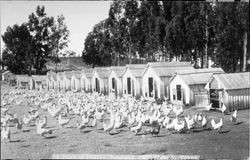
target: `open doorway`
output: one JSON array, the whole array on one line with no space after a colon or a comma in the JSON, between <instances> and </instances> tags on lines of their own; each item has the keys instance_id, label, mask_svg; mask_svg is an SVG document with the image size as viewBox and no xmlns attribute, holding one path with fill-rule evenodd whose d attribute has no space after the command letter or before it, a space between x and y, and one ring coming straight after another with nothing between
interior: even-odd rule
<instances>
[{"instance_id":1,"label":"open doorway","mask_svg":"<svg viewBox=\"0 0 250 160\"><path fill-rule=\"evenodd\" d=\"M180 95L182 95L181 90L181 85L176 85L177 96L177 100L180 101L182 100L182 96Z\"/></svg>"},{"instance_id":2,"label":"open doorway","mask_svg":"<svg viewBox=\"0 0 250 160\"><path fill-rule=\"evenodd\" d=\"M96 92L100 93L100 86L98 78L95 78L95 82L96 86L95 89L96 87Z\"/></svg>"},{"instance_id":3,"label":"open doorway","mask_svg":"<svg viewBox=\"0 0 250 160\"><path fill-rule=\"evenodd\" d=\"M219 108L220 107L219 102L220 102L219 99L219 94L218 90L212 89L210 89L210 103L212 103L212 107L215 108Z\"/></svg>"},{"instance_id":4,"label":"open doorway","mask_svg":"<svg viewBox=\"0 0 250 160\"><path fill-rule=\"evenodd\" d=\"M129 76L127 79L127 94L131 94L131 78Z\"/></svg>"},{"instance_id":5,"label":"open doorway","mask_svg":"<svg viewBox=\"0 0 250 160\"><path fill-rule=\"evenodd\" d=\"M154 78L150 77L148 79L148 85L149 93L149 97L153 97L153 79Z\"/></svg>"}]
</instances>

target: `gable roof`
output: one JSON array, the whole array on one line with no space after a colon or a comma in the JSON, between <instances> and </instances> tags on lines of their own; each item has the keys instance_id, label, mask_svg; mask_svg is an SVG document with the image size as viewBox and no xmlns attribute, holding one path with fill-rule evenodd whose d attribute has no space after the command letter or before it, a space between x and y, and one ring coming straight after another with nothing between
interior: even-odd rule
<instances>
[{"instance_id":1,"label":"gable roof","mask_svg":"<svg viewBox=\"0 0 250 160\"><path fill-rule=\"evenodd\" d=\"M32 79L35 81L46 81L46 78L47 76L42 75L44 76L38 75L32 75Z\"/></svg>"},{"instance_id":2,"label":"gable roof","mask_svg":"<svg viewBox=\"0 0 250 160\"><path fill-rule=\"evenodd\" d=\"M30 77L27 75L16 75L16 77L17 81L22 82L29 82L30 81Z\"/></svg>"},{"instance_id":3,"label":"gable roof","mask_svg":"<svg viewBox=\"0 0 250 160\"><path fill-rule=\"evenodd\" d=\"M109 67L98 67L94 68L94 69L101 79L106 78L108 78L110 74L111 70L111 68Z\"/></svg>"},{"instance_id":4,"label":"gable roof","mask_svg":"<svg viewBox=\"0 0 250 160\"><path fill-rule=\"evenodd\" d=\"M111 66L111 70L110 74L111 74L112 71L114 71L118 77L122 77L123 73L124 73L126 68L124 67L126 66ZM110 76L110 75L109 75L109 76Z\"/></svg>"},{"instance_id":5,"label":"gable roof","mask_svg":"<svg viewBox=\"0 0 250 160\"><path fill-rule=\"evenodd\" d=\"M185 70L187 69L177 71L176 73L179 74L183 74L181 75L186 74L188 74L193 73L191 74L200 73L225 73L222 68L202 68L204 69L200 69L188 70L189 69Z\"/></svg>"},{"instance_id":6,"label":"gable roof","mask_svg":"<svg viewBox=\"0 0 250 160\"><path fill-rule=\"evenodd\" d=\"M128 64L130 65L126 65L126 68L123 74L124 75L127 70L130 70L134 77L142 77L145 69L147 65L145 64Z\"/></svg>"},{"instance_id":7,"label":"gable roof","mask_svg":"<svg viewBox=\"0 0 250 160\"><path fill-rule=\"evenodd\" d=\"M86 69L82 69L82 75L83 73L86 77L87 78L92 78L93 73L94 69L92 68L84 68Z\"/></svg>"},{"instance_id":8,"label":"gable roof","mask_svg":"<svg viewBox=\"0 0 250 160\"><path fill-rule=\"evenodd\" d=\"M213 75L213 79L214 78L219 81L222 86L223 84L223 88L226 90L239 89L250 88L250 72L241 72L243 73L239 73L223 74L217 74Z\"/></svg>"},{"instance_id":9,"label":"gable roof","mask_svg":"<svg viewBox=\"0 0 250 160\"><path fill-rule=\"evenodd\" d=\"M205 69L201 69L179 70L176 71L176 75L169 80L172 81L177 74L187 85L203 84L206 84L209 80L213 74L220 74L225 72L220 68L207 68Z\"/></svg>"},{"instance_id":10,"label":"gable roof","mask_svg":"<svg viewBox=\"0 0 250 160\"><path fill-rule=\"evenodd\" d=\"M149 67L149 66L153 68L158 67L190 67L192 66L190 62L149 62L148 64L147 62L147 67Z\"/></svg>"},{"instance_id":11,"label":"gable roof","mask_svg":"<svg viewBox=\"0 0 250 160\"><path fill-rule=\"evenodd\" d=\"M192 67L156 67L158 68L153 68L153 69L156 73L158 76L163 77L165 76L166 78L166 76L171 77L176 73L177 73L183 70L186 70L190 72L194 70L196 70ZM145 74L146 70L145 72L142 74Z\"/></svg>"},{"instance_id":12,"label":"gable roof","mask_svg":"<svg viewBox=\"0 0 250 160\"><path fill-rule=\"evenodd\" d=\"M64 72L57 72L57 77L61 80L63 80L64 76Z\"/></svg>"},{"instance_id":13,"label":"gable roof","mask_svg":"<svg viewBox=\"0 0 250 160\"><path fill-rule=\"evenodd\" d=\"M68 79L71 79L72 75L72 71L64 71L64 77Z\"/></svg>"},{"instance_id":14,"label":"gable roof","mask_svg":"<svg viewBox=\"0 0 250 160\"><path fill-rule=\"evenodd\" d=\"M72 71L73 76L79 79L81 78L81 76L82 72L79 70L76 70Z\"/></svg>"}]
</instances>

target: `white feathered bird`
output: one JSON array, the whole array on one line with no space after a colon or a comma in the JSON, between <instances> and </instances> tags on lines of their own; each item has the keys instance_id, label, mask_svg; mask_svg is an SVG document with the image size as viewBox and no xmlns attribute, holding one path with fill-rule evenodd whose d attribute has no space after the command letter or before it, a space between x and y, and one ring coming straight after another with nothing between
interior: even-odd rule
<instances>
[{"instance_id":1,"label":"white feathered bird","mask_svg":"<svg viewBox=\"0 0 250 160\"><path fill-rule=\"evenodd\" d=\"M220 130L223 126L223 122L222 117L218 123L215 123L214 119L211 120L211 124L213 129L216 130L217 130L218 134Z\"/></svg>"}]
</instances>

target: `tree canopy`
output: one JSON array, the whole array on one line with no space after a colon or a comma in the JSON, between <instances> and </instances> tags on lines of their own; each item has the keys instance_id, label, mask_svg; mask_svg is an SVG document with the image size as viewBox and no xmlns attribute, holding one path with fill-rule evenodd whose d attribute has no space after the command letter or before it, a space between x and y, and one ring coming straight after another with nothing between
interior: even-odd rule
<instances>
[{"instance_id":1,"label":"tree canopy","mask_svg":"<svg viewBox=\"0 0 250 160\"><path fill-rule=\"evenodd\" d=\"M64 22L65 18L62 16L64 15L58 16L56 20L52 17L47 16L44 6L37 6L35 13L31 13L28 18L29 18L28 22L24 23L20 26L16 24L13 27L9 26L6 31L2 36L3 42L5 43L5 47L3 51L3 62L8 68L12 72L18 74L31 74L32 67L36 70L36 74L40 74L40 72L46 69L45 64L50 61L58 62L58 55L60 50L67 46L68 40L68 36L69 32L65 23Z\"/></svg>"},{"instance_id":2,"label":"tree canopy","mask_svg":"<svg viewBox=\"0 0 250 160\"><path fill-rule=\"evenodd\" d=\"M209 59L215 62L214 66L222 67L227 72L243 71L246 64L245 60L249 55L249 43L247 43L247 37L249 37L249 4L244 2L227 3L213 2L198 2L170 1L144 1L140 2L132 0L133 1L115 1L110 5L109 16L108 18L95 25L85 40L85 47L83 51L83 60L89 64L102 66L119 65L130 63L143 63L151 61L191 61L195 67L202 68L208 67Z\"/></svg>"}]
</instances>

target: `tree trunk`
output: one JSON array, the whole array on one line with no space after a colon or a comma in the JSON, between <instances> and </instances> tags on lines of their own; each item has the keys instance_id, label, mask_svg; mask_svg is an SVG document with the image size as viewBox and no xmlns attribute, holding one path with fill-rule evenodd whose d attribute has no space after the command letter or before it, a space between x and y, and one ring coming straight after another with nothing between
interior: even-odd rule
<instances>
[{"instance_id":1,"label":"tree trunk","mask_svg":"<svg viewBox=\"0 0 250 160\"><path fill-rule=\"evenodd\" d=\"M206 18L205 33L205 40L206 40L205 44L205 48L203 60L203 67L201 68L208 68L208 64L209 66L208 61L208 36L207 21L207 16L206 14Z\"/></svg>"},{"instance_id":2,"label":"tree trunk","mask_svg":"<svg viewBox=\"0 0 250 160\"><path fill-rule=\"evenodd\" d=\"M247 56L246 58L247 54L247 32L245 31L243 38L243 66L242 71L245 72L246 70L246 62Z\"/></svg>"},{"instance_id":3,"label":"tree trunk","mask_svg":"<svg viewBox=\"0 0 250 160\"><path fill-rule=\"evenodd\" d=\"M120 66L120 53L118 51L118 61L117 66Z\"/></svg>"}]
</instances>

